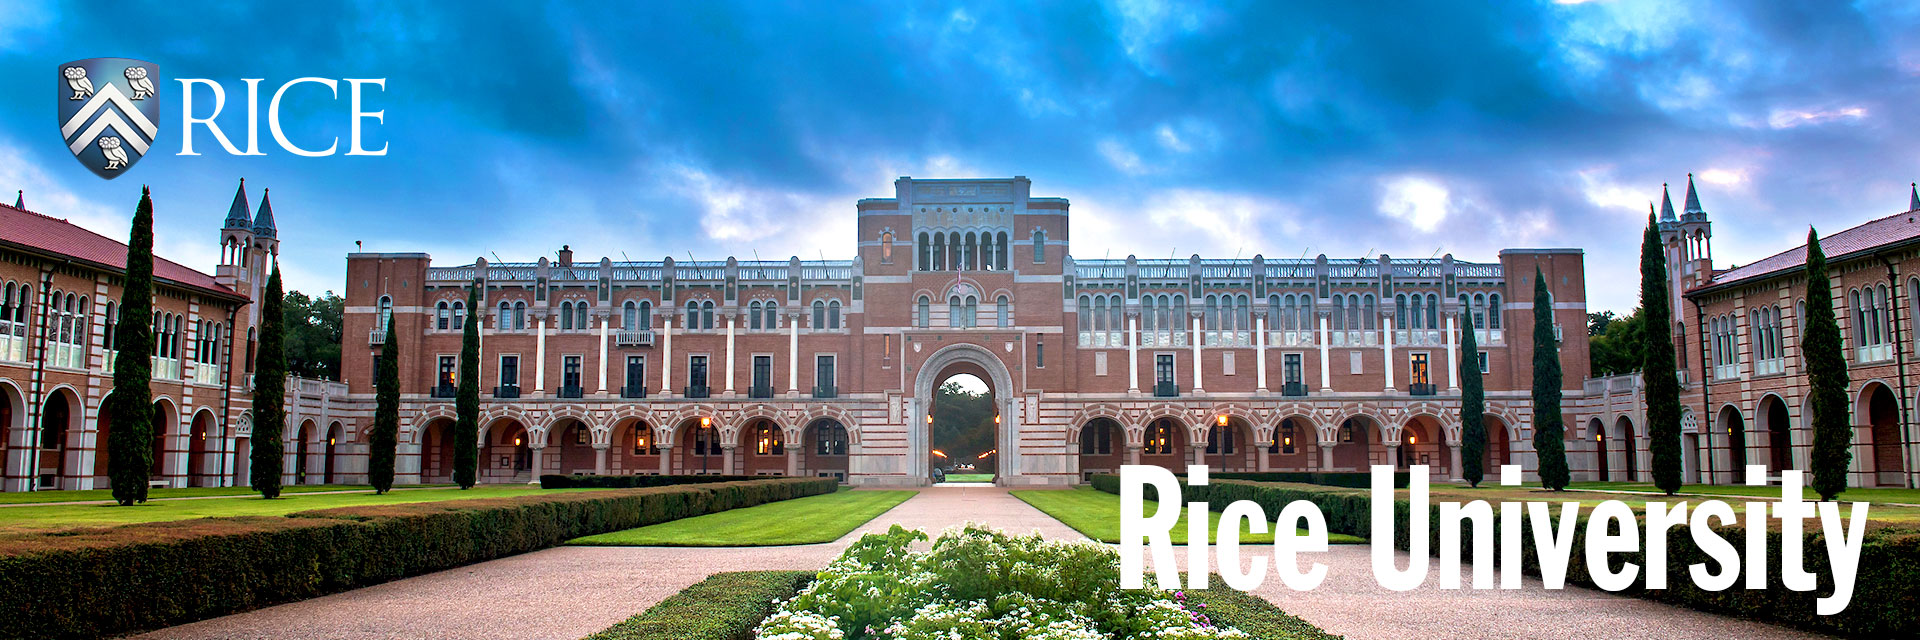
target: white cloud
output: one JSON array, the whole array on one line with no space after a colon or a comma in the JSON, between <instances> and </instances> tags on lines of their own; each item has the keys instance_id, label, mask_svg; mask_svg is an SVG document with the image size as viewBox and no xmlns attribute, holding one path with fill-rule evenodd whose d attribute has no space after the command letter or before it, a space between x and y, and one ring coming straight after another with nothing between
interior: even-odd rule
<instances>
[{"instance_id":1,"label":"white cloud","mask_svg":"<svg viewBox=\"0 0 1920 640\"><path fill-rule=\"evenodd\" d=\"M1623 210L1636 215L1645 213L1655 195L1626 186L1615 181L1608 166L1579 171L1578 175L1582 182L1582 193L1590 203L1603 208Z\"/></svg>"},{"instance_id":2,"label":"white cloud","mask_svg":"<svg viewBox=\"0 0 1920 640\"><path fill-rule=\"evenodd\" d=\"M1866 118L1869 112L1863 107L1855 106L1827 109L1777 109L1772 111L1768 119L1768 125L1774 129L1786 129L1809 125L1815 125L1844 120L1856 121Z\"/></svg>"},{"instance_id":3,"label":"white cloud","mask_svg":"<svg viewBox=\"0 0 1920 640\"><path fill-rule=\"evenodd\" d=\"M1113 166L1123 172L1132 175L1143 174L1146 170L1139 155L1117 140L1110 138L1099 142L1098 148L1102 156Z\"/></svg>"},{"instance_id":4,"label":"white cloud","mask_svg":"<svg viewBox=\"0 0 1920 640\"><path fill-rule=\"evenodd\" d=\"M1698 173L1696 176L1700 181L1724 187L1733 187L1741 185L1748 181L1748 172L1744 169L1733 169L1711 168Z\"/></svg>"},{"instance_id":5,"label":"white cloud","mask_svg":"<svg viewBox=\"0 0 1920 640\"><path fill-rule=\"evenodd\" d=\"M1436 179L1417 175L1402 175L1381 180L1382 191L1378 206L1379 213L1404 221L1421 231L1433 231L1448 217L1452 206L1450 194L1446 186Z\"/></svg>"},{"instance_id":6,"label":"white cloud","mask_svg":"<svg viewBox=\"0 0 1920 640\"><path fill-rule=\"evenodd\" d=\"M1180 135L1169 125L1163 124L1157 129L1156 133L1162 145L1170 150L1183 153L1187 152L1191 150L1191 145L1180 137Z\"/></svg>"}]
</instances>

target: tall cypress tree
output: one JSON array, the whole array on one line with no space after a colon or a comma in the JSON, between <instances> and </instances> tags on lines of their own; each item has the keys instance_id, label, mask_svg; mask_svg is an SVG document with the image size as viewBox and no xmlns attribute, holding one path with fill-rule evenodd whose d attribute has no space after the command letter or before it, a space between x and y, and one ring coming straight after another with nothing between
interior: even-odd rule
<instances>
[{"instance_id":1,"label":"tall cypress tree","mask_svg":"<svg viewBox=\"0 0 1920 640\"><path fill-rule=\"evenodd\" d=\"M149 190L144 188L131 224L126 261L126 273L119 310L120 317L132 320L117 322L114 339L119 355L114 362L114 385L109 401L113 418L106 444L113 497L120 505L125 506L147 500L149 470L152 465L152 450L154 414L150 391L151 363L148 355L154 352L152 325L153 264L152 205Z\"/></svg>"},{"instance_id":2,"label":"tall cypress tree","mask_svg":"<svg viewBox=\"0 0 1920 640\"><path fill-rule=\"evenodd\" d=\"M1557 491L1565 490L1570 481L1564 438L1565 429L1561 409L1563 377L1559 360L1558 340L1554 334L1552 300L1544 275L1536 265L1533 307L1533 387L1532 391L1534 439L1541 481L1544 487Z\"/></svg>"},{"instance_id":3,"label":"tall cypress tree","mask_svg":"<svg viewBox=\"0 0 1920 640\"><path fill-rule=\"evenodd\" d=\"M1851 445L1854 432L1849 424L1847 390L1850 382L1832 302L1826 260L1816 231L1810 228L1807 241L1807 289L1805 299L1805 332L1801 337L1801 348L1809 373L1810 401L1813 441L1811 456L1812 488L1825 500L1832 500L1846 489L1848 467L1852 457Z\"/></svg>"},{"instance_id":4,"label":"tall cypress tree","mask_svg":"<svg viewBox=\"0 0 1920 640\"><path fill-rule=\"evenodd\" d=\"M280 496L284 454L283 434L285 429L284 399L286 372L286 358L284 346L284 294L281 275L276 259L262 300L255 367L253 406L254 423L250 461L250 486L265 498L272 499Z\"/></svg>"},{"instance_id":5,"label":"tall cypress tree","mask_svg":"<svg viewBox=\"0 0 1920 640\"><path fill-rule=\"evenodd\" d=\"M1474 322L1470 319L1462 332L1461 351L1464 357L1458 362L1462 388L1461 435L1462 477L1475 487L1483 480L1488 436L1484 420L1485 409L1484 388L1479 363L1479 355Z\"/></svg>"},{"instance_id":6,"label":"tall cypress tree","mask_svg":"<svg viewBox=\"0 0 1920 640\"><path fill-rule=\"evenodd\" d=\"M1641 250L1641 312L1643 320L1641 369L1645 386L1651 469L1654 484L1668 495L1674 495L1682 486L1681 409L1675 346L1672 339L1672 321L1668 267L1658 225L1651 208Z\"/></svg>"},{"instance_id":7,"label":"tall cypress tree","mask_svg":"<svg viewBox=\"0 0 1920 640\"><path fill-rule=\"evenodd\" d=\"M460 360L459 384L456 396L456 417L453 436L454 440L453 479L462 489L470 488L477 482L479 398L479 370L480 348L478 321L481 309L478 286L470 286L469 298L464 326L463 345Z\"/></svg>"},{"instance_id":8,"label":"tall cypress tree","mask_svg":"<svg viewBox=\"0 0 1920 640\"><path fill-rule=\"evenodd\" d=\"M396 332L392 330L392 311L383 319L388 329L380 354L379 365L376 374L376 413L368 437L370 447L369 482L375 489L377 494L382 494L391 489L393 482L399 414L400 394L398 376L399 349Z\"/></svg>"}]
</instances>

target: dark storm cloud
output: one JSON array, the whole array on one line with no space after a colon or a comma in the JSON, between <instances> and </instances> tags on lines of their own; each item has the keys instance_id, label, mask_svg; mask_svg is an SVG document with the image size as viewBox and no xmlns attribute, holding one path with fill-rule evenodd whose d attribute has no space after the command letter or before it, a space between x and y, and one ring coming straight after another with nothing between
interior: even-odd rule
<instances>
[{"instance_id":1,"label":"dark storm cloud","mask_svg":"<svg viewBox=\"0 0 1920 640\"><path fill-rule=\"evenodd\" d=\"M1202 4L1132 1L1108 3L655 3L647 5L360 3L317 8L237 3L192 11L169 6L23 5L19 25L0 38L0 79L34 88L52 63L118 54L160 61L169 77L268 78L267 87L295 77L388 77L376 139L392 145L387 158L300 159L279 152L262 130L267 158L157 158L139 170L176 203L172 234L207 245L237 176L274 186L290 262L310 275L305 288L336 286L340 255L357 239L378 250L429 250L452 262L491 252L526 260L568 242L586 254L656 258L663 254L847 256L852 198L889 195L892 176L973 172L1034 177L1036 194L1075 198L1075 254L1339 255L1452 253L1482 261L1508 246L1584 246L1592 271L1631 269L1645 202L1699 172L1721 262L1747 261L1785 248L1812 221L1831 231L1897 209L1920 166L1913 109L1920 72L1919 9L1895 2L1615 2L1461 5L1457 3L1231 2ZM18 180L108 203L131 201L123 180L103 187L64 157L39 95L0 102L1 144L37 166ZM288 98L288 135L303 142L345 136L344 104L309 86ZM1631 308L1630 278L1595 279L1594 307Z\"/></svg>"}]
</instances>

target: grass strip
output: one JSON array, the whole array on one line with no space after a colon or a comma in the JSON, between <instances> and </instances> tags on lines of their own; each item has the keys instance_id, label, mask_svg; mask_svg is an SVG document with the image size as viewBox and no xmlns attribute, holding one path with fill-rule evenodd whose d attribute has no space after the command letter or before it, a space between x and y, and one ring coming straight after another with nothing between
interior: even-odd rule
<instances>
[{"instance_id":1,"label":"grass strip","mask_svg":"<svg viewBox=\"0 0 1920 640\"><path fill-rule=\"evenodd\" d=\"M912 490L852 490L844 487L835 493L799 498L574 539L566 544L594 546L660 546L715 547L772 546L825 543L834 541L886 512L917 493Z\"/></svg>"},{"instance_id":2,"label":"grass strip","mask_svg":"<svg viewBox=\"0 0 1920 640\"><path fill-rule=\"evenodd\" d=\"M778 602L788 599L813 578L814 572L798 571L719 572L669 597L645 611L589 637L585 640L750 640L759 624L776 610Z\"/></svg>"},{"instance_id":3,"label":"grass strip","mask_svg":"<svg viewBox=\"0 0 1920 640\"><path fill-rule=\"evenodd\" d=\"M1120 539L1120 497L1086 486L1081 486L1066 490L1012 490L1013 495L1092 539L1107 543L1118 543ZM1188 514L1183 512L1170 533L1173 544L1187 544ZM1251 534L1243 525L1239 542L1244 544L1271 543L1274 537L1271 533ZM1218 542L1220 513L1208 511L1210 543ZM1328 541L1332 544L1363 543L1363 539L1354 536L1329 532ZM1144 513L1151 514L1158 508L1158 502L1145 501Z\"/></svg>"}]
</instances>

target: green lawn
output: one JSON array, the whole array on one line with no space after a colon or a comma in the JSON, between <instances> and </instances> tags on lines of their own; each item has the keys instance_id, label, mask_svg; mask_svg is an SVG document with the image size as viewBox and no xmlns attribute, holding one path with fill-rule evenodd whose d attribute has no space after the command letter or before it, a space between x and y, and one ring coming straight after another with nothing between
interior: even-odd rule
<instances>
[{"instance_id":1,"label":"green lawn","mask_svg":"<svg viewBox=\"0 0 1920 640\"><path fill-rule=\"evenodd\" d=\"M836 540L916 494L914 490L855 490L843 488L836 493L792 499L571 540L567 544L602 546L683 546L702 547L771 546L824 543Z\"/></svg>"},{"instance_id":2,"label":"green lawn","mask_svg":"<svg viewBox=\"0 0 1920 640\"><path fill-rule=\"evenodd\" d=\"M986 473L976 473L972 474L950 474L945 477L946 482L988 483L994 481L994 474Z\"/></svg>"},{"instance_id":3,"label":"green lawn","mask_svg":"<svg viewBox=\"0 0 1920 640\"><path fill-rule=\"evenodd\" d=\"M449 488L394 491L384 495L369 493L289 493L276 500L265 500L253 495L195 500L163 500L123 507L115 504L55 505L12 507L0 508L0 532L40 531L225 516L271 516L318 509L352 506L518 496L543 492L536 486L516 484L501 486L485 485L463 491Z\"/></svg>"},{"instance_id":4,"label":"green lawn","mask_svg":"<svg viewBox=\"0 0 1920 640\"><path fill-rule=\"evenodd\" d=\"M1119 517L1121 504L1119 496L1085 486L1067 490L1012 490L1013 495L1093 539L1108 543L1118 543L1120 539ZM1188 515L1183 513L1170 534L1174 544L1187 544ZM1274 540L1272 533L1255 535L1242 528L1240 540L1243 544L1270 543ZM1328 533L1328 541L1335 544L1362 543L1363 539L1342 534ZM1209 531L1214 534L1209 542L1217 542L1220 513L1209 511ZM1152 514L1158 507L1156 502L1148 501L1145 505L1145 513ZM1279 514L1266 514L1270 519Z\"/></svg>"},{"instance_id":5,"label":"green lawn","mask_svg":"<svg viewBox=\"0 0 1920 640\"><path fill-rule=\"evenodd\" d=\"M1839 495L1839 500L1846 502L1852 501L1878 503L1920 504L1920 489L1890 488L1849 488ZM1780 497L1780 488L1776 486L1713 485L1683 485L1679 491L1681 495ZM1569 488L1591 490L1663 493L1651 483L1628 482L1573 482ZM1803 489L1805 499L1817 500L1819 495L1810 489Z\"/></svg>"},{"instance_id":6,"label":"green lawn","mask_svg":"<svg viewBox=\"0 0 1920 640\"><path fill-rule=\"evenodd\" d=\"M0 505L66 502L101 501L114 499L109 488L90 490L65 490L0 493ZM245 496L257 493L248 487L213 487L152 489L149 493L149 499L163 499L218 496ZM299 493L372 490L370 485L298 485L283 487L282 494ZM402 485L395 489L438 488L451 485Z\"/></svg>"}]
</instances>

